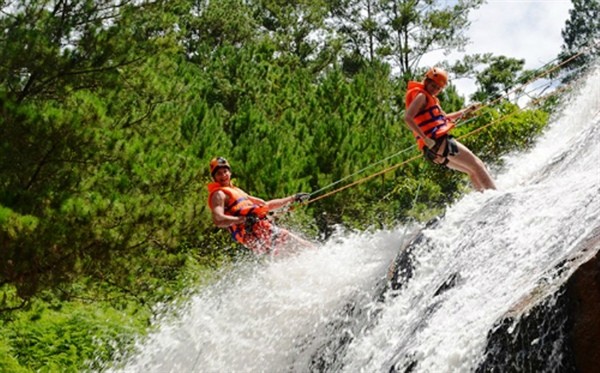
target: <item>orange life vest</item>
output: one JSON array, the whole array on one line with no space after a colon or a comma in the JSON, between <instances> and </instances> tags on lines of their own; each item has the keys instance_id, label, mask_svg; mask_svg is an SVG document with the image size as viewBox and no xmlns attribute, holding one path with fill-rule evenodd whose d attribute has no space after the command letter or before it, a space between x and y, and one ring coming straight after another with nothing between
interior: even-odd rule
<instances>
[{"instance_id":1,"label":"orange life vest","mask_svg":"<svg viewBox=\"0 0 600 373\"><path fill-rule=\"evenodd\" d=\"M257 214L260 217L266 217L266 212L264 207L257 205L249 199L249 196L241 189L233 186L227 187L223 187L217 182L212 182L208 184L209 195L208 200L209 208L213 209L212 201L211 201L213 194L218 191L222 191L228 196L228 200L224 210L224 214L231 216L247 216L253 213ZM249 235L247 234L245 224L239 224L228 227L228 228L234 240L245 245Z\"/></svg>"},{"instance_id":2,"label":"orange life vest","mask_svg":"<svg viewBox=\"0 0 600 373\"><path fill-rule=\"evenodd\" d=\"M426 91L423 83L412 81L408 82L408 88L405 99L407 109L420 92L426 96L426 103L425 108L418 113L414 118L416 124L420 127L427 137L434 139L440 138L448 133L451 129L455 127L455 123L451 121L446 117L446 113L442 109L438 99ZM418 134L414 132L415 137L417 140L418 147L422 150L425 144Z\"/></svg>"}]
</instances>

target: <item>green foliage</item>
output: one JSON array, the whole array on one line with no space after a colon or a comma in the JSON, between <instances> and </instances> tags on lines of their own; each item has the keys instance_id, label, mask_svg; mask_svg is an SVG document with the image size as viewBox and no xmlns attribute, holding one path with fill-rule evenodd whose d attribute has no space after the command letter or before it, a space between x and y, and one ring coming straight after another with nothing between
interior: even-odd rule
<instances>
[{"instance_id":1,"label":"green foliage","mask_svg":"<svg viewBox=\"0 0 600 373\"><path fill-rule=\"evenodd\" d=\"M581 53L580 55L565 66L566 70L576 70L581 67L588 65L597 59L600 55L600 2L597 0L572 0L573 8L569 10L569 16L562 31L562 35L564 42L559 58L562 61L566 61Z\"/></svg>"},{"instance_id":2,"label":"green foliage","mask_svg":"<svg viewBox=\"0 0 600 373\"><path fill-rule=\"evenodd\" d=\"M135 318L130 315L131 310L118 311L110 308L100 308L93 304L62 303L53 307L40 302L35 302L30 311L21 314L3 329L5 341L9 343L14 351L19 351L19 355L8 353L6 361L13 364L11 369L26 371L49 372L78 372L88 368L88 361L92 362L90 368L99 369L98 362L112 360L129 346L137 333L143 333L145 325L141 321L140 317Z\"/></svg>"},{"instance_id":3,"label":"green foliage","mask_svg":"<svg viewBox=\"0 0 600 373\"><path fill-rule=\"evenodd\" d=\"M319 0L298 0L288 1L266 0L259 0L251 3L253 17L264 33L266 38L270 39L278 55L279 60L291 67L300 67L308 69L313 73L318 73L327 67L334 59L338 49L335 37L331 35L331 31L325 21L330 7L329 1Z\"/></svg>"},{"instance_id":4,"label":"green foliage","mask_svg":"<svg viewBox=\"0 0 600 373\"><path fill-rule=\"evenodd\" d=\"M458 137L468 134L474 130L494 121L494 125L488 127L474 136L467 136L462 142L484 161L499 165L499 156L513 151L527 149L532 145L534 140L544 129L549 119L549 113L539 110L522 110L516 105L505 101L494 106L482 109L475 118L453 132Z\"/></svg>"},{"instance_id":5,"label":"green foliage","mask_svg":"<svg viewBox=\"0 0 600 373\"><path fill-rule=\"evenodd\" d=\"M36 65L13 66L3 86L6 98L2 102L3 119L0 147L14 158L0 160L2 177L1 204L37 224L28 234L3 241L2 281L16 284L20 296L27 298L46 288L87 275L101 277L114 265L131 258L141 257L150 248L159 251L177 246L177 238L184 230L195 229L188 220L195 212L189 203L181 203L195 196L187 190L195 176L196 160L181 146L178 126L171 125L179 116L177 98L184 85L170 78L178 71L167 32L152 36L157 25L150 27L142 9L123 6L119 17L113 16L114 27L97 27L100 7L62 7L56 3L55 13L50 13L44 8L25 7L22 14L17 12L15 18L32 16L30 27L42 35L57 16L82 28L80 38L72 41L74 49L60 49L62 37L35 39L40 50ZM117 54L114 59L94 58L96 50L105 48ZM10 78L27 71L28 81L21 86L12 84ZM155 51L158 46L163 54L139 60L140 56ZM22 25L17 22L6 27L18 31ZM57 71L48 69L48 64L65 67ZM133 49L127 45L133 40L140 40ZM9 232L11 227L3 223L3 232Z\"/></svg>"},{"instance_id":6,"label":"green foliage","mask_svg":"<svg viewBox=\"0 0 600 373\"><path fill-rule=\"evenodd\" d=\"M413 136L403 122L403 98L407 80L414 78L420 56L439 46L457 47L463 43L466 16L480 1L462 1L454 6L439 2L309 1L170 1L147 2L65 1L2 3L0 48L3 52L0 80L0 274L2 332L0 342L0 371L77 371L115 360L131 347L132 336L145 330L159 303L180 301L190 286L210 280L210 272L245 253L224 231L213 226L207 206L208 160L220 154L231 161L236 183L253 195L269 199L301 192L328 192L378 172L383 174L280 217L279 223L313 236L327 237L335 223L358 229L387 227L410 220L427 220L465 191L466 176L420 160L392 168L416 155ZM457 130L459 136L509 112L511 116L477 136L465 138L465 143L488 162L495 162L502 153L527 146L545 125L546 115L539 111L525 111L503 102ZM464 98L450 85L440 99L448 113L464 106ZM487 81L497 94L516 76L499 68ZM357 22L339 35L327 21L332 15ZM374 11L364 19L363 6ZM400 78L391 72L400 66Z\"/></svg>"},{"instance_id":7,"label":"green foliage","mask_svg":"<svg viewBox=\"0 0 600 373\"><path fill-rule=\"evenodd\" d=\"M483 102L495 100L502 96L506 96L518 81L519 74L522 70L526 60L520 59L508 58L504 56L492 57L488 66L484 70L477 74L477 80L478 90L473 94L472 99L476 101Z\"/></svg>"},{"instance_id":8,"label":"green foliage","mask_svg":"<svg viewBox=\"0 0 600 373\"><path fill-rule=\"evenodd\" d=\"M348 51L345 55L354 56L355 62L357 53L372 63L376 59L387 62L399 69L401 76L409 77L415 74L420 60L428 52L439 49L448 51L461 48L468 42L465 33L469 26L468 15L470 11L479 7L484 2L480 0L469 0L456 2L403 0L397 1L349 0L351 1L339 1L334 8L334 13L339 19L339 33L344 36Z\"/></svg>"},{"instance_id":9,"label":"green foliage","mask_svg":"<svg viewBox=\"0 0 600 373\"><path fill-rule=\"evenodd\" d=\"M29 215L21 215L16 213L10 209L0 206L0 237L4 237L7 239L16 239L20 236L25 235L32 234L37 226L39 221L36 217Z\"/></svg>"},{"instance_id":10,"label":"green foliage","mask_svg":"<svg viewBox=\"0 0 600 373\"><path fill-rule=\"evenodd\" d=\"M14 357L14 349L11 345L10 341L3 333L0 337L0 371L4 372L17 373L27 373L31 371L31 370L25 368L20 365L18 360Z\"/></svg>"},{"instance_id":11,"label":"green foliage","mask_svg":"<svg viewBox=\"0 0 600 373\"><path fill-rule=\"evenodd\" d=\"M131 292L125 292L107 283L98 283L92 280L62 287L58 294L43 292L25 307L10 313L3 313L0 337L0 372L78 372L90 370L100 371L113 363L117 363L133 349L135 340L145 335L149 330L150 320L161 315L170 313L183 299L181 295L193 285L202 284L211 280L214 269L209 266L217 264L216 260L207 265L206 258L195 258L196 253L191 253L186 258L184 266L178 269L176 277L169 281L163 281L148 294L147 303L141 302L141 298ZM163 295L160 299L170 305L161 308L149 306L157 303L155 292L159 292ZM5 286L2 290L5 299L15 293ZM161 276L156 272L153 277L157 279ZM138 273L139 278L149 278Z\"/></svg>"}]
</instances>

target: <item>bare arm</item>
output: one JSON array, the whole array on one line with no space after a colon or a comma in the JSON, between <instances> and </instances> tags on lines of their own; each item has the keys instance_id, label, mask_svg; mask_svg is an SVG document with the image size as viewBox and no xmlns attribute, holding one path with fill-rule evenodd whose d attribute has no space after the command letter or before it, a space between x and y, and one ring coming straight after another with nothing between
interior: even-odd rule
<instances>
[{"instance_id":1,"label":"bare arm","mask_svg":"<svg viewBox=\"0 0 600 373\"><path fill-rule=\"evenodd\" d=\"M248 195L248 199L254 203L255 204L259 206L264 206L268 203L263 200L263 199L257 197L249 196Z\"/></svg>"},{"instance_id":2,"label":"bare arm","mask_svg":"<svg viewBox=\"0 0 600 373\"><path fill-rule=\"evenodd\" d=\"M463 109L446 115L451 121L455 121L463 118L464 116L469 114L477 110L482 106L478 103L474 103Z\"/></svg>"},{"instance_id":3,"label":"bare arm","mask_svg":"<svg viewBox=\"0 0 600 373\"><path fill-rule=\"evenodd\" d=\"M249 196L249 199L253 202L259 206L266 206L266 208L270 211L287 205L295 201L295 196L290 196L282 198L270 200L265 202L265 201L259 198L251 196Z\"/></svg>"},{"instance_id":4,"label":"bare arm","mask_svg":"<svg viewBox=\"0 0 600 373\"><path fill-rule=\"evenodd\" d=\"M266 202L266 205L270 211L287 205L290 204L295 201L295 197L293 196L289 196L284 198L269 200L271 201Z\"/></svg>"},{"instance_id":5,"label":"bare arm","mask_svg":"<svg viewBox=\"0 0 600 373\"><path fill-rule=\"evenodd\" d=\"M214 224L218 227L222 228L226 228L232 225L244 223L246 217L240 216L241 217L230 216L225 214L225 200L226 196L222 191L218 191L213 194L211 198L212 210L212 217Z\"/></svg>"},{"instance_id":6,"label":"bare arm","mask_svg":"<svg viewBox=\"0 0 600 373\"><path fill-rule=\"evenodd\" d=\"M265 206L269 211L283 207L292 203L296 200L294 195L286 197L277 199L273 199L265 202L265 201L259 198L255 197L249 196L249 199L256 204L260 206Z\"/></svg>"}]
</instances>

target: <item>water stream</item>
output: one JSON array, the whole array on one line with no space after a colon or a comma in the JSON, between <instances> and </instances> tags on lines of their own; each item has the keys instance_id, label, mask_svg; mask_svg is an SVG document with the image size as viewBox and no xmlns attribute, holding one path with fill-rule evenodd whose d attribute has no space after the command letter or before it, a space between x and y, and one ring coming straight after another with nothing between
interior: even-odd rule
<instances>
[{"instance_id":1,"label":"water stream","mask_svg":"<svg viewBox=\"0 0 600 373\"><path fill-rule=\"evenodd\" d=\"M405 227L367 233L341 232L317 249L279 260L242 263L224 273L218 281L198 292L175 319L162 322L157 332L141 343L138 353L119 372L307 372L312 371L375 372L404 371L410 368L415 372L471 372L481 362L488 332L497 320L542 280L551 280L553 268L576 248L579 241L600 224L600 71L596 70L577 86L570 100L530 151L505 157L506 167L495 176L499 190L482 193L470 193L450 207L439 223L423 230L426 243L415 248L413 276L400 290L381 295L389 266L407 238ZM455 285L440 294L440 286L451 277Z\"/></svg>"}]
</instances>

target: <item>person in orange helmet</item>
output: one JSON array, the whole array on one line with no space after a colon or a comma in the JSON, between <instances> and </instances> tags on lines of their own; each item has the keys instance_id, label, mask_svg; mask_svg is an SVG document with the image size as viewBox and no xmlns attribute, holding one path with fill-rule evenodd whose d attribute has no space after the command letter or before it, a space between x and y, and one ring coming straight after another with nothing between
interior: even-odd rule
<instances>
[{"instance_id":1,"label":"person in orange helmet","mask_svg":"<svg viewBox=\"0 0 600 373\"><path fill-rule=\"evenodd\" d=\"M446 114L442 109L437 96L448 83L448 73L441 68L433 67L427 71L423 82L409 81L405 99L406 101L405 121L414 134L419 148L427 159L436 164L444 165L449 168L460 171L467 174L476 190L481 191L488 189L496 189L495 184L483 162L466 147L453 138L449 133L455 126L454 122L478 107L478 105L472 105L457 112Z\"/></svg>"},{"instance_id":2,"label":"person in orange helmet","mask_svg":"<svg viewBox=\"0 0 600 373\"><path fill-rule=\"evenodd\" d=\"M210 160L210 172L214 182L208 184L209 195L208 204L212 212L212 218L215 225L221 228L227 228L230 232L233 239L258 254L279 254L283 248L289 248L314 247L311 243L301 238L285 229L278 227L269 219L268 212L285 206L295 202L306 202L311 196L307 193L300 193L283 198L266 201L249 195L241 189L234 186L231 180L231 168L228 161L221 156Z\"/></svg>"}]
</instances>

